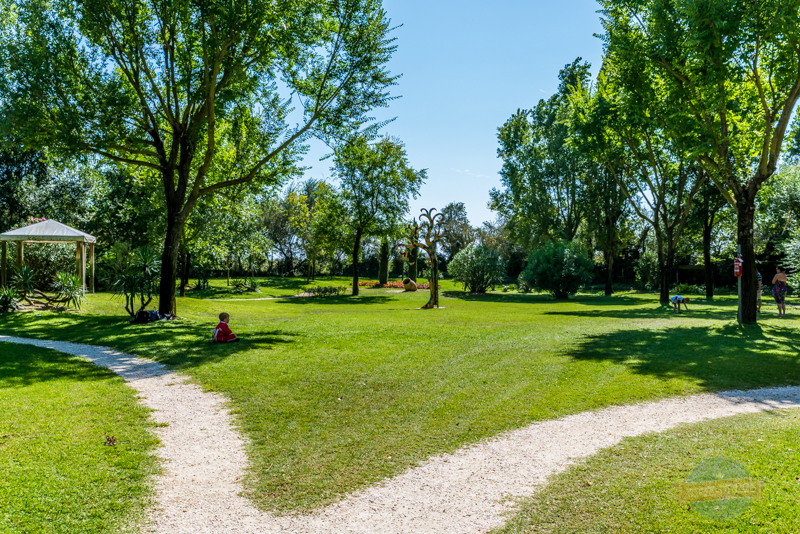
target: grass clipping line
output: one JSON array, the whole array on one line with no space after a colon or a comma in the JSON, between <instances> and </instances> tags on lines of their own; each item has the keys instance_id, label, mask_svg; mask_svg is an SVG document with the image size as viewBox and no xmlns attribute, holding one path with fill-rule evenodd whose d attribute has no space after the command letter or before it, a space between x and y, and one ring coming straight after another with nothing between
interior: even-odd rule
<instances>
[{"instance_id":1,"label":"grass clipping line","mask_svg":"<svg viewBox=\"0 0 800 534\"><path fill-rule=\"evenodd\" d=\"M241 494L240 481L246 469L245 441L234 429L224 396L206 392L159 364L110 349L69 343L0 336L0 340L44 347L84 357L121 375L142 395L143 402L152 409L162 447L158 451L165 464L164 474L158 481L157 504L147 531L159 533L342 533L389 533L451 534L502 527L514 501L508 497L528 497L553 474L561 472L578 458L585 458L628 437L665 430L684 424L738 414L800 406L800 386L708 394L581 413L555 420L538 423L449 454L433 457L426 463L315 512L299 516L276 516L256 510Z\"/></svg>"}]
</instances>

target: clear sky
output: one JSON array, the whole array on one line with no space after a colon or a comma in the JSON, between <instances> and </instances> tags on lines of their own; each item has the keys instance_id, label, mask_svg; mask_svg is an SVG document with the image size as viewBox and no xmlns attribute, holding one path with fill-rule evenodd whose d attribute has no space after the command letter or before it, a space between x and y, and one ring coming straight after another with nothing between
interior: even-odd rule
<instances>
[{"instance_id":1,"label":"clear sky","mask_svg":"<svg viewBox=\"0 0 800 534\"><path fill-rule=\"evenodd\" d=\"M382 133L398 137L405 143L411 164L415 168L427 168L429 177L418 199L411 202L412 214L416 215L422 207L440 209L452 201L464 202L473 227L496 217L487 206L490 190L500 185L498 172L501 166L497 154L497 130L518 108L531 108L542 98L548 98L557 88L559 70L579 56L590 62L594 74L599 69L602 51L601 41L593 35L601 31L597 0L496 0L482 1L428 0L385 0L384 5L394 25L403 25L394 32L398 48L390 64L390 71L403 74L393 92L401 97L375 116L380 119L397 117ZM313 143L304 163L311 168L306 177L326 178L330 176L330 160L318 161L328 151L319 143Z\"/></svg>"}]
</instances>

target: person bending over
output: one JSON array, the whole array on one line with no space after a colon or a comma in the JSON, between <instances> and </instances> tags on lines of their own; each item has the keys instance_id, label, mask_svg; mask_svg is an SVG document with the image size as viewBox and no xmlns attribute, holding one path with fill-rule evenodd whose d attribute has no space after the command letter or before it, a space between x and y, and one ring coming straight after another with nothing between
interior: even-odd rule
<instances>
[{"instance_id":1,"label":"person bending over","mask_svg":"<svg viewBox=\"0 0 800 534\"><path fill-rule=\"evenodd\" d=\"M670 301L673 305L673 312L678 311L676 312L681 313L681 305L683 305L688 312L688 308L687 303L691 300L678 295L677 295L670 298Z\"/></svg>"},{"instance_id":2,"label":"person bending over","mask_svg":"<svg viewBox=\"0 0 800 534\"><path fill-rule=\"evenodd\" d=\"M228 313L222 312L219 316L220 322L214 330L212 341L219 342L225 343L230 342L237 342L241 340L234 334L233 334L228 324L230 317Z\"/></svg>"}]
</instances>

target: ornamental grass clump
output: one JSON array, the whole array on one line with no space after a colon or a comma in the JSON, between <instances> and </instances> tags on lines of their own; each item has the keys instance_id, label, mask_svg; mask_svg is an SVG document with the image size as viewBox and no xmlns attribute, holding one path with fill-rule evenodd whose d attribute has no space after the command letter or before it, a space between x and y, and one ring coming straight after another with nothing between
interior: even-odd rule
<instances>
[{"instance_id":1,"label":"ornamental grass clump","mask_svg":"<svg viewBox=\"0 0 800 534\"><path fill-rule=\"evenodd\" d=\"M563 300L567 299L569 295L576 293L581 286L591 280L593 264L577 243L572 242L550 241L543 248L531 252L528 258L528 265L520 276L520 284L551 293L556 299Z\"/></svg>"}]
</instances>

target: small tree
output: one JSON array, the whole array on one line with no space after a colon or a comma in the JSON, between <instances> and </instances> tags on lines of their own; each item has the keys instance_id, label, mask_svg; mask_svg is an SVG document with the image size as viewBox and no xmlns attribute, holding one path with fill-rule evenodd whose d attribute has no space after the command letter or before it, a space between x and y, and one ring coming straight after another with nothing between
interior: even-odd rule
<instances>
[{"instance_id":1,"label":"small tree","mask_svg":"<svg viewBox=\"0 0 800 534\"><path fill-rule=\"evenodd\" d=\"M409 196L416 197L427 176L426 170L415 170L409 164L404 145L399 139L385 138L371 145L365 137L358 137L351 140L336 151L334 171L341 182L341 192L342 204L351 239L353 274L353 295L358 296L359 259L363 238L379 237L402 220L403 215L408 209Z\"/></svg>"},{"instance_id":2,"label":"small tree","mask_svg":"<svg viewBox=\"0 0 800 534\"><path fill-rule=\"evenodd\" d=\"M505 266L497 251L482 245L470 245L456 254L448 265L448 273L450 277L464 284L465 290L474 293L485 293L489 287L502 282Z\"/></svg>"},{"instance_id":3,"label":"small tree","mask_svg":"<svg viewBox=\"0 0 800 534\"><path fill-rule=\"evenodd\" d=\"M108 264L109 270L108 281L116 294L125 298L125 308L131 317L135 317L138 311L144 310L151 302L154 294L158 291L158 285L160 273L160 262L157 255L147 247L141 247L132 252L126 243L116 243L112 249ZM137 309L137 299L139 304Z\"/></svg>"},{"instance_id":4,"label":"small tree","mask_svg":"<svg viewBox=\"0 0 800 534\"><path fill-rule=\"evenodd\" d=\"M590 280L593 266L592 261L584 255L579 245L573 242L550 241L541 249L533 251L529 255L527 267L520 276L520 282L537 289L549 292L557 299L567 299L570 294L575 294L582 285Z\"/></svg>"}]
</instances>

